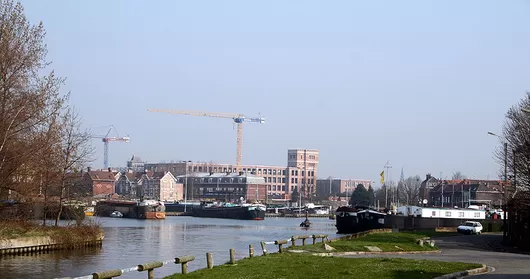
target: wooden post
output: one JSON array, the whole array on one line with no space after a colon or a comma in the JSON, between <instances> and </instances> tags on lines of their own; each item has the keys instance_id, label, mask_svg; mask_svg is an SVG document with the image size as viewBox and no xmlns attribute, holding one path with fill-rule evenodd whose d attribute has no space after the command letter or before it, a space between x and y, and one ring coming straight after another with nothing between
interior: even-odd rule
<instances>
[{"instance_id":1,"label":"wooden post","mask_svg":"<svg viewBox=\"0 0 530 279\"><path fill-rule=\"evenodd\" d=\"M249 256L250 258L254 257L254 248L252 244L250 244L249 247Z\"/></svg>"},{"instance_id":2,"label":"wooden post","mask_svg":"<svg viewBox=\"0 0 530 279\"><path fill-rule=\"evenodd\" d=\"M316 235L314 235L312 236L313 240L313 245L317 244L316 243Z\"/></svg>"},{"instance_id":3,"label":"wooden post","mask_svg":"<svg viewBox=\"0 0 530 279\"><path fill-rule=\"evenodd\" d=\"M181 257L175 258L175 263L177 264L181 264L181 273L183 274L187 274L187 272L188 262L193 261L195 258L195 256L185 256Z\"/></svg>"},{"instance_id":4,"label":"wooden post","mask_svg":"<svg viewBox=\"0 0 530 279\"><path fill-rule=\"evenodd\" d=\"M291 239L293 248L294 247L296 246L296 241L297 237L296 236L292 236Z\"/></svg>"},{"instance_id":5,"label":"wooden post","mask_svg":"<svg viewBox=\"0 0 530 279\"><path fill-rule=\"evenodd\" d=\"M229 251L230 255L230 262L228 263L232 264L235 264L235 250L231 248Z\"/></svg>"},{"instance_id":6,"label":"wooden post","mask_svg":"<svg viewBox=\"0 0 530 279\"><path fill-rule=\"evenodd\" d=\"M100 272L92 273L93 279L109 279L115 277L121 276L122 272L118 269L113 269L115 270L111 270Z\"/></svg>"},{"instance_id":7,"label":"wooden post","mask_svg":"<svg viewBox=\"0 0 530 279\"><path fill-rule=\"evenodd\" d=\"M267 255L267 251L266 246L264 242L260 242L261 247L263 252L263 255Z\"/></svg>"},{"instance_id":8,"label":"wooden post","mask_svg":"<svg viewBox=\"0 0 530 279\"><path fill-rule=\"evenodd\" d=\"M279 249L279 253L282 253L283 251L282 246L283 244L287 244L288 241L286 240L278 240L274 242L276 243L274 244L278 245Z\"/></svg>"},{"instance_id":9,"label":"wooden post","mask_svg":"<svg viewBox=\"0 0 530 279\"><path fill-rule=\"evenodd\" d=\"M146 271L147 269L148 279L154 279L154 269L163 266L163 263L161 262L152 262L150 263L138 265L138 270L139 272Z\"/></svg>"},{"instance_id":10,"label":"wooden post","mask_svg":"<svg viewBox=\"0 0 530 279\"><path fill-rule=\"evenodd\" d=\"M212 253L206 253L207 263L207 267L208 269L212 269L213 267L213 257Z\"/></svg>"}]
</instances>

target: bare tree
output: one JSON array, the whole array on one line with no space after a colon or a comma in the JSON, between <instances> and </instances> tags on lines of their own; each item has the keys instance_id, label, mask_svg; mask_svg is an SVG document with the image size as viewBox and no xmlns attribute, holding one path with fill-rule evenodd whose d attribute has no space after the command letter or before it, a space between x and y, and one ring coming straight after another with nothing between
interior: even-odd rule
<instances>
[{"instance_id":1,"label":"bare tree","mask_svg":"<svg viewBox=\"0 0 530 279\"><path fill-rule=\"evenodd\" d=\"M90 144L91 137L89 133L81 129L81 119L77 113L69 107L62 116L60 124L58 147L56 151L59 155L59 161L57 165L60 169L59 192L59 209L56 217L55 224L57 226L61 215L63 211L64 200L70 197L71 192L69 191L72 184L68 182L68 175L75 173L80 169L83 169L86 164L90 161L90 157L94 154L94 149Z\"/></svg>"},{"instance_id":2,"label":"bare tree","mask_svg":"<svg viewBox=\"0 0 530 279\"><path fill-rule=\"evenodd\" d=\"M411 176L405 179L401 182L400 182L398 186L399 188L399 197L400 201L409 205L417 204L419 200L419 191L421 184L421 180L420 176L416 175L417 176Z\"/></svg>"},{"instance_id":3,"label":"bare tree","mask_svg":"<svg viewBox=\"0 0 530 279\"><path fill-rule=\"evenodd\" d=\"M514 191L528 191L530 187L530 114L526 112L530 107L530 91L520 101L520 102L511 107L506 114L506 118L502 130L502 136L500 140L499 146L494 153L495 158L499 163L501 167L499 172L501 179L505 180L516 178ZM505 159L507 164L507 177L504 173ZM505 143L508 145L505 150Z\"/></svg>"},{"instance_id":4,"label":"bare tree","mask_svg":"<svg viewBox=\"0 0 530 279\"><path fill-rule=\"evenodd\" d=\"M452 180L461 180L466 179L466 176L461 173L460 171L455 171L457 172L454 172L452 176Z\"/></svg>"},{"instance_id":5,"label":"bare tree","mask_svg":"<svg viewBox=\"0 0 530 279\"><path fill-rule=\"evenodd\" d=\"M45 31L42 24L31 25L25 17L22 5L11 0L0 0L0 195L4 196L12 193L16 198L29 200L36 194L40 187L40 175L36 173L35 163L39 161L38 156L49 146L45 139L51 128L57 120L68 96L61 96L58 91L64 79L56 77L52 72L42 78L41 74L49 64L46 60L47 49L44 41Z\"/></svg>"}]
</instances>

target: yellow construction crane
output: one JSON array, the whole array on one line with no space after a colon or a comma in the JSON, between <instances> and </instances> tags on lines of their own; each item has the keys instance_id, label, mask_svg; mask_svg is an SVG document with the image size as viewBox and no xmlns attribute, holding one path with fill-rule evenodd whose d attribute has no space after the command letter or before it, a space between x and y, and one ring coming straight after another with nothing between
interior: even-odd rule
<instances>
[{"instance_id":1,"label":"yellow construction crane","mask_svg":"<svg viewBox=\"0 0 530 279\"><path fill-rule=\"evenodd\" d=\"M202 116L220 118L228 118L233 120L237 125L237 172L241 171L242 157L242 144L243 126L243 122L265 123L265 118L259 117L247 117L242 114L224 113L203 112L197 111L187 111L164 109L148 109L149 112L159 112L164 113L185 115L196 116Z\"/></svg>"}]
</instances>

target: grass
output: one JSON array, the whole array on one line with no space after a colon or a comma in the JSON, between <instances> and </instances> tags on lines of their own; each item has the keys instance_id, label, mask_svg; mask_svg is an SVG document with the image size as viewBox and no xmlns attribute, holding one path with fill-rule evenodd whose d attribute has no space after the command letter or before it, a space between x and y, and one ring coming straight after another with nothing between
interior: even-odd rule
<instances>
[{"instance_id":1,"label":"grass","mask_svg":"<svg viewBox=\"0 0 530 279\"><path fill-rule=\"evenodd\" d=\"M28 237L35 237L50 236L53 240L61 242L65 244L72 244L94 240L104 232L102 230L98 225L94 224L75 226L61 226L57 227L53 226L43 226L34 222L26 221L10 221L2 220L0 223L0 240L21 238Z\"/></svg>"},{"instance_id":2,"label":"grass","mask_svg":"<svg viewBox=\"0 0 530 279\"><path fill-rule=\"evenodd\" d=\"M369 234L356 239L344 240L336 240L327 244L336 249L334 252L368 251L370 251L364 246L377 246L384 252L415 251L423 251L438 250L438 247L431 247L428 245L421 246L416 243L416 240L425 237L425 235L414 233L408 233L404 232L394 233L388 232L390 233L379 233ZM326 252L321 242L313 245L290 247L287 249L304 250L312 252Z\"/></svg>"},{"instance_id":3,"label":"grass","mask_svg":"<svg viewBox=\"0 0 530 279\"><path fill-rule=\"evenodd\" d=\"M276 253L271 255L242 259L235 266L227 265L217 266L210 270L205 269L185 274L175 274L164 279L193 278L229 278L233 279L284 278L324 278L389 279L422 279L433 278L445 274L481 267L481 265L477 264L401 259L373 258L357 258L319 257L306 254L284 253Z\"/></svg>"},{"instance_id":4,"label":"grass","mask_svg":"<svg viewBox=\"0 0 530 279\"><path fill-rule=\"evenodd\" d=\"M420 230L416 231L411 232L415 234L421 235L424 237L442 237L453 236L457 236L461 235L460 233L456 232L437 232L434 230Z\"/></svg>"}]
</instances>

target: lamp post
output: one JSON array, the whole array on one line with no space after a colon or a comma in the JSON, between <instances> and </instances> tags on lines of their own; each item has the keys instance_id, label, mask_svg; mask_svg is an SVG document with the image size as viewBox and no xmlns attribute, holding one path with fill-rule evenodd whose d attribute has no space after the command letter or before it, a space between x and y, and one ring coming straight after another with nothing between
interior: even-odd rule
<instances>
[{"instance_id":1,"label":"lamp post","mask_svg":"<svg viewBox=\"0 0 530 279\"><path fill-rule=\"evenodd\" d=\"M187 201L188 183L188 163L192 161L185 161L185 183L184 200L184 211L186 214L187 210Z\"/></svg>"},{"instance_id":2,"label":"lamp post","mask_svg":"<svg viewBox=\"0 0 530 279\"><path fill-rule=\"evenodd\" d=\"M506 218L506 212L507 208L506 201L507 203L506 194L506 188L508 180L507 171L508 173L508 142L504 139L498 135L492 132L488 132L488 135L491 135L496 137L503 141L504 149L504 186L502 187L503 191L503 216L504 214L503 221L503 241L506 241L507 237Z\"/></svg>"}]
</instances>

